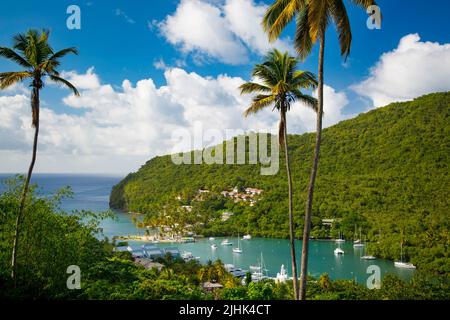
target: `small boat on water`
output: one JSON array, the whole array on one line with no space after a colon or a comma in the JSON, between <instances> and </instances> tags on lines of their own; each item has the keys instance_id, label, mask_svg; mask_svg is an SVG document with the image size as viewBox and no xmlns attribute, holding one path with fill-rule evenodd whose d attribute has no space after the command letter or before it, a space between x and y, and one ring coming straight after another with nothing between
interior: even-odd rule
<instances>
[{"instance_id":1,"label":"small boat on water","mask_svg":"<svg viewBox=\"0 0 450 320\"><path fill-rule=\"evenodd\" d=\"M286 269L283 264L282 266L281 264L281 268L279 273L277 273L277 275L275 279L275 283L283 283L287 281L288 279L288 274Z\"/></svg>"},{"instance_id":2,"label":"small boat on water","mask_svg":"<svg viewBox=\"0 0 450 320\"><path fill-rule=\"evenodd\" d=\"M412 263L404 262L403 259L404 261L403 250L403 241L401 244L401 248L400 261L395 261L394 264L395 267L405 269L416 269L416 265L415 267Z\"/></svg>"},{"instance_id":3,"label":"small boat on water","mask_svg":"<svg viewBox=\"0 0 450 320\"><path fill-rule=\"evenodd\" d=\"M356 239L356 226L355 227L355 238L356 240L354 241L353 246L355 248L359 248L364 247L364 244L361 239L361 227L360 230L359 235L359 239Z\"/></svg>"},{"instance_id":4,"label":"small boat on water","mask_svg":"<svg viewBox=\"0 0 450 320\"><path fill-rule=\"evenodd\" d=\"M367 252L367 248L366 246L364 250L364 254L365 255L361 256L361 260L375 260L376 258L376 257L372 255L368 255Z\"/></svg>"},{"instance_id":5,"label":"small boat on water","mask_svg":"<svg viewBox=\"0 0 450 320\"><path fill-rule=\"evenodd\" d=\"M181 256L186 262L194 260L198 260L201 258L199 257L194 257L191 252L183 252L181 255Z\"/></svg>"},{"instance_id":6,"label":"small boat on water","mask_svg":"<svg viewBox=\"0 0 450 320\"><path fill-rule=\"evenodd\" d=\"M246 234L248 235L244 235L242 239L243 240L251 240L251 238L252 238L250 234Z\"/></svg>"},{"instance_id":7,"label":"small boat on water","mask_svg":"<svg viewBox=\"0 0 450 320\"><path fill-rule=\"evenodd\" d=\"M227 272L228 272L234 276L235 277L240 278L244 278L246 274L246 270L244 270L235 266L234 264L225 264L224 266Z\"/></svg>"},{"instance_id":8,"label":"small boat on water","mask_svg":"<svg viewBox=\"0 0 450 320\"><path fill-rule=\"evenodd\" d=\"M234 243L230 242L228 239L226 239L222 241L221 244L223 246L230 246Z\"/></svg>"},{"instance_id":9,"label":"small boat on water","mask_svg":"<svg viewBox=\"0 0 450 320\"><path fill-rule=\"evenodd\" d=\"M263 258L262 251L261 254L260 260L258 265L254 266L250 266L251 276L253 282L257 282L262 280L264 279L268 279L267 270Z\"/></svg>"},{"instance_id":10,"label":"small boat on water","mask_svg":"<svg viewBox=\"0 0 450 320\"><path fill-rule=\"evenodd\" d=\"M210 241L214 241L216 239L214 237L210 237L209 240Z\"/></svg>"},{"instance_id":11,"label":"small boat on water","mask_svg":"<svg viewBox=\"0 0 450 320\"><path fill-rule=\"evenodd\" d=\"M211 247L212 250L216 250L218 248L216 244L212 244Z\"/></svg>"},{"instance_id":12,"label":"small boat on water","mask_svg":"<svg viewBox=\"0 0 450 320\"><path fill-rule=\"evenodd\" d=\"M344 255L344 251L340 248L336 248L334 251L334 253L336 256L343 255Z\"/></svg>"},{"instance_id":13,"label":"small boat on water","mask_svg":"<svg viewBox=\"0 0 450 320\"><path fill-rule=\"evenodd\" d=\"M345 242L345 239L342 238L342 234L343 233L339 232L339 238L334 240L336 241L334 242L341 243Z\"/></svg>"},{"instance_id":14,"label":"small boat on water","mask_svg":"<svg viewBox=\"0 0 450 320\"><path fill-rule=\"evenodd\" d=\"M398 268L409 269L416 269L416 265L415 267L412 263L403 262L399 261L395 261L394 264L394 266Z\"/></svg>"},{"instance_id":15,"label":"small boat on water","mask_svg":"<svg viewBox=\"0 0 450 320\"><path fill-rule=\"evenodd\" d=\"M239 235L238 236L238 247L233 248L233 253L240 254L242 253L242 250L240 246L240 242Z\"/></svg>"}]
</instances>

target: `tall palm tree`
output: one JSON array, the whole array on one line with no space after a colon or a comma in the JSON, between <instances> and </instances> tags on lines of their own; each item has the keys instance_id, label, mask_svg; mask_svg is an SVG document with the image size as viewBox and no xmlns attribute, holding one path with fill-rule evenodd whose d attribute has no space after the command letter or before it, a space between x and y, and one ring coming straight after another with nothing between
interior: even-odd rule
<instances>
[{"instance_id":1,"label":"tall palm tree","mask_svg":"<svg viewBox=\"0 0 450 320\"><path fill-rule=\"evenodd\" d=\"M305 209L305 218L302 253L301 269L300 298L305 300L306 292L306 281L308 257L308 250L314 189L318 166L321 140L323 107L324 63L325 41L326 30L330 23L334 23L338 32L341 51L341 55L346 59L350 53L352 37L350 24L345 5L343 0L277 0L267 11L263 19L263 26L269 37L269 41L273 41L279 37L286 25L296 17L296 23L295 46L300 58L305 59L311 52L313 45L319 41L320 46L319 50L318 83L318 107L316 127L316 138L311 172ZM369 6L375 4L375 0L349 0L354 4L362 7L365 9Z\"/></svg>"},{"instance_id":2,"label":"tall palm tree","mask_svg":"<svg viewBox=\"0 0 450 320\"><path fill-rule=\"evenodd\" d=\"M70 53L79 54L75 48L68 48L55 52L48 43L49 31L45 30L41 32L34 30L29 30L27 33L14 36L12 48L4 47L0 47L0 56L10 60L25 68L21 71L0 73L0 89L5 89L17 83L28 79L30 80L31 94L32 125L35 129L32 156L25 182L18 212L15 223L14 240L13 244L11 264L12 268L11 275L15 284L17 277L17 252L19 241L19 229L24 210L30 181L36 159L37 147L39 130L40 92L44 85L44 81L47 76L52 81L65 86L72 90L75 95L79 95L77 89L68 81L60 77L59 73L56 69L60 64L59 59Z\"/></svg>"},{"instance_id":3,"label":"tall palm tree","mask_svg":"<svg viewBox=\"0 0 450 320\"><path fill-rule=\"evenodd\" d=\"M291 104L295 101L303 102L307 106L317 111L317 100L310 96L302 93L300 89L314 89L317 85L317 81L314 75L309 72L297 70L298 60L287 53L282 53L275 49L269 52L265 60L262 64L256 64L251 75L261 81L262 83L248 82L240 86L241 94L259 93L253 99L251 105L245 112L245 116L256 113L265 108L273 105L276 110L280 113L279 132L279 143L284 149L288 183L289 209L289 223L291 255L292 262L294 294L295 299L298 299L298 292L297 269L295 253L294 236L293 204L292 195L292 183L288 147L286 114L290 109Z\"/></svg>"}]
</instances>

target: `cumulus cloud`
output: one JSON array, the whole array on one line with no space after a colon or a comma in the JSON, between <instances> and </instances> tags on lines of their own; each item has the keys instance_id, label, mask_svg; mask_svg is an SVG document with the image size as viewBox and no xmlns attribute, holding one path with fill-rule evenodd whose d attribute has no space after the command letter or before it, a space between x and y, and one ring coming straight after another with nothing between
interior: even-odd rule
<instances>
[{"instance_id":1,"label":"cumulus cloud","mask_svg":"<svg viewBox=\"0 0 450 320\"><path fill-rule=\"evenodd\" d=\"M187 144L181 146L173 137L174 132L186 132L193 137L196 129L200 125L205 135L208 130L220 131L221 135L209 140L205 139L200 147L220 142L228 137L227 130L236 130L277 133L278 115L269 108L251 117L244 118L243 113L250 103L250 96L241 96L238 88L245 80L241 78L222 75L215 77L203 77L194 72L188 72L180 68L168 68L164 70L165 85L157 87L152 79L143 79L134 84L127 80L123 81L121 87L117 88L109 84L102 84L98 76L91 67L86 73L80 74L74 71L65 73L74 82L82 88L80 97L76 97L71 94L63 98L63 104L76 109L82 108L83 113L57 113L51 109L43 107L41 113L41 127L37 171L44 172L128 172L135 169L151 157L199 147L193 140ZM0 97L0 151L0 172L16 171L27 167L33 135L30 116L29 95L19 92ZM325 86L325 125L329 125L343 119L342 109L348 101L345 94ZM294 105L289 115L289 133L300 133L315 130L315 114L300 105Z\"/></svg>"},{"instance_id":2,"label":"cumulus cloud","mask_svg":"<svg viewBox=\"0 0 450 320\"><path fill-rule=\"evenodd\" d=\"M80 90L89 90L96 89L100 87L100 81L98 76L94 72L94 67L90 67L85 74L81 74L81 75L74 71L64 71L61 73L61 77L71 82L74 86Z\"/></svg>"},{"instance_id":3,"label":"cumulus cloud","mask_svg":"<svg viewBox=\"0 0 450 320\"><path fill-rule=\"evenodd\" d=\"M324 105L323 128L331 126L341 121L354 117L356 114L346 114L344 111L345 106L347 106L349 102L345 92L338 92L330 86L324 84ZM311 132L316 130L316 115L314 111L300 102L296 102L291 106L291 110L288 114L291 120L289 125L293 132L299 133L304 132ZM317 90L313 94L317 99Z\"/></svg>"},{"instance_id":4,"label":"cumulus cloud","mask_svg":"<svg viewBox=\"0 0 450 320\"><path fill-rule=\"evenodd\" d=\"M276 41L272 46L268 41L261 27L260 22L267 6L263 4L259 5L255 4L253 0L227 0L223 3L219 1L189 0L182 0L173 15L167 16L165 20L157 24L162 35L166 38L168 42L176 46L184 53L193 55L194 61L201 62L210 59L216 59L224 63L236 65L246 63L249 58L249 51L259 54L264 54L270 48L274 46L286 51L290 48L288 39Z\"/></svg>"},{"instance_id":5,"label":"cumulus cloud","mask_svg":"<svg viewBox=\"0 0 450 320\"><path fill-rule=\"evenodd\" d=\"M421 41L419 34L410 34L405 36L401 39L397 48L392 51L383 54L377 63L370 71L370 76L365 80L360 83L353 86L353 88L358 94L368 97L372 100L375 107L379 107L397 101L406 101L427 93L450 90L450 83L448 80L450 76L450 43L443 44Z\"/></svg>"}]
</instances>

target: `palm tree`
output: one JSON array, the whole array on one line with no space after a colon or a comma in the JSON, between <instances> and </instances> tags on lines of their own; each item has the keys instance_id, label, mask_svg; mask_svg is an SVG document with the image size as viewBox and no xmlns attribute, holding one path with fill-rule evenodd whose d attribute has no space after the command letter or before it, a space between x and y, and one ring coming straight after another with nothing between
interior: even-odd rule
<instances>
[{"instance_id":1,"label":"palm tree","mask_svg":"<svg viewBox=\"0 0 450 320\"><path fill-rule=\"evenodd\" d=\"M298 100L314 110L317 110L317 103L316 99L308 95L302 93L300 89L314 89L317 85L317 81L315 77L312 73L304 71L296 70L298 60L287 53L282 53L275 49L268 53L265 62L256 65L253 70L252 76L260 80L262 83L248 82L240 86L241 94L259 93L253 99L251 105L245 112L245 116L256 113L265 108L274 105L274 108L280 113L279 132L279 143L284 149L288 183L289 207L289 217L290 239L292 265L294 284L294 297L298 300L298 293L297 270L295 254L292 190L292 184L287 136L286 112L290 110L291 103Z\"/></svg>"},{"instance_id":2,"label":"palm tree","mask_svg":"<svg viewBox=\"0 0 450 320\"><path fill-rule=\"evenodd\" d=\"M305 59L311 52L313 46L318 40L320 45L319 52L318 81L318 107L316 127L316 138L312 165L305 209L305 218L302 250L301 269L300 298L303 300L306 296L306 281L308 257L308 250L314 189L318 166L320 150L322 125L323 105L324 65L325 39L326 30L330 23L334 23L338 32L341 51L341 55L346 59L350 53L352 37L350 24L345 5L343 0L276 0L276 2L267 10L263 19L263 27L269 37L269 41L273 41L279 37L286 25L296 17L296 23L295 46L300 58ZM375 5L375 0L349 0L354 4L366 8L371 5Z\"/></svg>"},{"instance_id":3,"label":"palm tree","mask_svg":"<svg viewBox=\"0 0 450 320\"><path fill-rule=\"evenodd\" d=\"M75 48L68 48L55 52L48 43L49 31L44 30L41 32L34 30L29 30L27 33L14 36L12 48L0 47L0 56L13 61L25 69L21 71L0 73L0 89L5 89L19 82L30 79L31 95L32 125L35 129L33 145L32 157L26 178L23 190L18 213L16 218L11 263L12 268L11 275L15 285L16 284L17 274L17 252L19 241L19 229L24 209L30 181L36 159L37 147L39 130L40 92L44 85L44 79L47 77L52 81L65 86L72 90L75 95L79 95L77 89L68 81L60 77L56 69L60 64L59 59L70 53L79 54Z\"/></svg>"}]
</instances>

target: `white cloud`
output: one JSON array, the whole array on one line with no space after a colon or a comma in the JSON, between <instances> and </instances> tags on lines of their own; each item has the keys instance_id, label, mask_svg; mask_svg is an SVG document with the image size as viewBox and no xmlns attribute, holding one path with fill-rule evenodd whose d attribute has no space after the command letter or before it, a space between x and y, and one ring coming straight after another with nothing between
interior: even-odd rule
<instances>
[{"instance_id":1,"label":"white cloud","mask_svg":"<svg viewBox=\"0 0 450 320\"><path fill-rule=\"evenodd\" d=\"M90 67L85 74L81 74L81 75L74 71L65 71L61 73L61 77L71 82L74 86L80 90L88 90L96 89L100 87L100 81L98 77L94 72L94 67Z\"/></svg>"},{"instance_id":2,"label":"white cloud","mask_svg":"<svg viewBox=\"0 0 450 320\"><path fill-rule=\"evenodd\" d=\"M344 92L338 92L333 88L327 85L324 85L324 113L322 126L325 128L333 125L343 120L351 118L355 116L355 114L345 114L343 111L344 107L349 103L347 96ZM316 116L315 112L300 102L296 102L291 106L291 110L288 114L288 125L292 131L298 133L315 131L316 127ZM313 94L313 96L317 97L317 89Z\"/></svg>"},{"instance_id":3,"label":"white cloud","mask_svg":"<svg viewBox=\"0 0 450 320\"><path fill-rule=\"evenodd\" d=\"M450 43L442 44L430 42L423 42L418 34L410 34L405 36L401 39L397 48L392 51L383 54L378 62L370 71L370 76L365 80L360 83L353 86L353 89L359 94L370 98L376 107L383 106L392 102L409 100L427 93L450 90L450 83L448 80L450 77Z\"/></svg>"},{"instance_id":4,"label":"white cloud","mask_svg":"<svg viewBox=\"0 0 450 320\"><path fill-rule=\"evenodd\" d=\"M168 42L178 47L185 54L191 53L196 63L202 63L206 60L213 58L225 63L234 65L247 63L249 55L249 50L258 54L265 54L267 50L273 46L286 50L290 49L289 40L285 39L276 41L274 45L269 44L260 24L263 15L267 7L266 5L257 5L251 0L226 0L224 4L220 1L190 0L182 0L178 6L175 13L166 17L166 19L158 24L159 30Z\"/></svg>"},{"instance_id":5,"label":"white cloud","mask_svg":"<svg viewBox=\"0 0 450 320\"><path fill-rule=\"evenodd\" d=\"M157 88L152 79L143 79L134 84L127 80L123 81L121 88L116 88L109 84L102 84L97 74L90 68L84 75L73 71L70 73L71 80L82 86L81 97L69 95L62 99L66 105L72 108L83 108L82 114L57 113L50 109L42 106L37 172L118 172L123 173L135 170L147 160L154 156L170 153L178 143L171 138L174 131L187 129L192 135L196 125L201 124L204 130L212 129L219 130L223 136L215 141L205 141L205 146L226 139L226 129L241 129L245 131L277 132L278 115L269 108L254 116L244 118L243 113L250 102L250 96L241 96L238 88L245 80L241 78L222 75L215 77L203 77L193 72L189 73L179 68L169 68L164 71L166 85ZM33 135L30 116L29 95L21 93L0 96L0 149L0 172L10 172L23 171L28 165ZM325 90L325 124L329 125L346 117L341 114L343 106L348 102L346 96L327 86ZM315 118L314 113L294 105L289 115L289 133L300 133L315 130ZM191 149L191 145L178 146L184 150Z\"/></svg>"},{"instance_id":6,"label":"white cloud","mask_svg":"<svg viewBox=\"0 0 450 320\"><path fill-rule=\"evenodd\" d=\"M291 54L295 54L293 47L288 39L281 40L277 40L273 43L269 43L267 35L264 32L260 24L263 18L264 14L268 7L265 5L255 5L254 0L227 0L223 8L225 19L228 21L230 30L248 46L253 51L261 55L266 54L269 49L274 47L283 51L290 51Z\"/></svg>"},{"instance_id":7,"label":"white cloud","mask_svg":"<svg viewBox=\"0 0 450 320\"><path fill-rule=\"evenodd\" d=\"M158 59L160 60L155 60L153 64L154 67L158 70L164 70L168 68L168 67L163 58Z\"/></svg>"}]
</instances>

